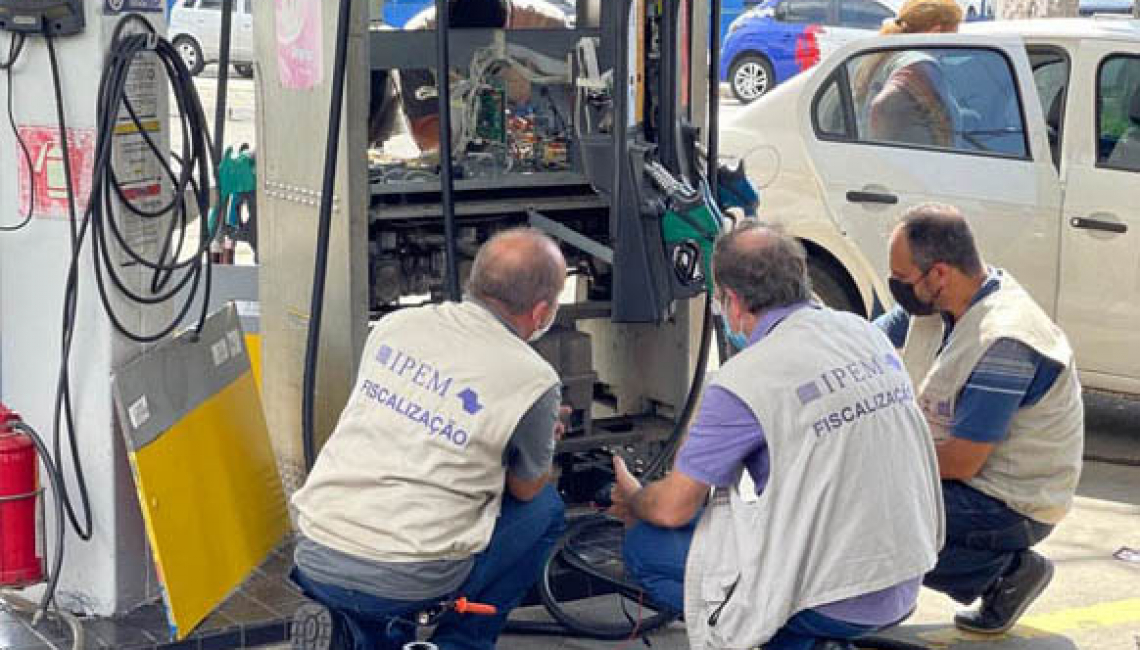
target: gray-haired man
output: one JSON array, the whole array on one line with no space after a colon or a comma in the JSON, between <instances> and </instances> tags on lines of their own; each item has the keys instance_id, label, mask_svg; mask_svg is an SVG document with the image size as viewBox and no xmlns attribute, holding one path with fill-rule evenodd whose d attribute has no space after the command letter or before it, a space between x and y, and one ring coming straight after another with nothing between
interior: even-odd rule
<instances>
[{"instance_id":1,"label":"gray-haired man","mask_svg":"<svg viewBox=\"0 0 1140 650\"><path fill-rule=\"evenodd\" d=\"M399 648L414 639L413 614L459 595L498 607L497 616L459 618L454 614L445 615L432 637L438 647L491 650L507 617L539 575L546 554L564 529L563 504L549 480L560 398L558 374L529 345L553 324L567 268L559 249L548 237L528 228L500 233L481 248L473 266L466 301L402 310L380 320L368 338L354 392L302 489L293 496L302 538L296 549L294 578L309 596L328 607L356 648Z\"/></svg>"},{"instance_id":2,"label":"gray-haired man","mask_svg":"<svg viewBox=\"0 0 1140 650\"><path fill-rule=\"evenodd\" d=\"M625 545L626 570L645 587L656 605L684 611L693 649L764 646L767 650L807 650L829 639L852 639L901 621L914 607L922 575L934 565L944 530L935 451L908 377L887 338L864 319L811 304L805 255L800 243L770 228L752 224L728 234L717 243L713 265L721 313L740 352L723 366L708 389L670 475L643 488L615 457L614 513L632 523Z\"/></svg>"}]
</instances>

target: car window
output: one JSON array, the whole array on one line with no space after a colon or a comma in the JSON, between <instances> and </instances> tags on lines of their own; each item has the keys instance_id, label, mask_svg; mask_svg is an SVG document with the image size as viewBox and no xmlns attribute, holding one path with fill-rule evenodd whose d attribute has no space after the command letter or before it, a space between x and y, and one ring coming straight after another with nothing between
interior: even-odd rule
<instances>
[{"instance_id":1,"label":"car window","mask_svg":"<svg viewBox=\"0 0 1140 650\"><path fill-rule=\"evenodd\" d=\"M846 27L876 30L880 28L884 19L893 18L895 14L885 6L872 0L841 0L839 25Z\"/></svg>"},{"instance_id":2,"label":"car window","mask_svg":"<svg viewBox=\"0 0 1140 650\"><path fill-rule=\"evenodd\" d=\"M834 76L831 80L827 83L817 97L814 112L817 131L821 136L832 138L844 138L850 135L846 109L843 104L841 84L842 76Z\"/></svg>"},{"instance_id":3,"label":"car window","mask_svg":"<svg viewBox=\"0 0 1140 650\"><path fill-rule=\"evenodd\" d=\"M782 21L793 23L824 23L827 19L828 0L786 0L780 5L782 9L778 14Z\"/></svg>"},{"instance_id":4,"label":"car window","mask_svg":"<svg viewBox=\"0 0 1140 650\"><path fill-rule=\"evenodd\" d=\"M978 48L927 48L874 51L852 57L846 62L844 92L852 102L855 125L850 137L866 143L943 149L955 151L1024 158L1028 157L1021 101L1010 65L1005 56L994 50Z\"/></svg>"},{"instance_id":5,"label":"car window","mask_svg":"<svg viewBox=\"0 0 1140 650\"><path fill-rule=\"evenodd\" d=\"M1047 47L1043 48L1030 48L1028 52L1037 92L1041 103L1042 112L1045 118L1049 142L1054 165L1059 167L1064 119L1064 111L1068 85L1070 65L1068 56L1060 48Z\"/></svg>"},{"instance_id":6,"label":"car window","mask_svg":"<svg viewBox=\"0 0 1140 650\"><path fill-rule=\"evenodd\" d=\"M242 5L242 9L244 13L248 14L252 14L252 4L251 0L242 0L243 4Z\"/></svg>"},{"instance_id":7,"label":"car window","mask_svg":"<svg viewBox=\"0 0 1140 650\"><path fill-rule=\"evenodd\" d=\"M1106 58L1101 64L1098 73L1096 105L1097 109L1097 163L1099 167L1132 171L1140 171L1140 57L1115 55Z\"/></svg>"}]
</instances>

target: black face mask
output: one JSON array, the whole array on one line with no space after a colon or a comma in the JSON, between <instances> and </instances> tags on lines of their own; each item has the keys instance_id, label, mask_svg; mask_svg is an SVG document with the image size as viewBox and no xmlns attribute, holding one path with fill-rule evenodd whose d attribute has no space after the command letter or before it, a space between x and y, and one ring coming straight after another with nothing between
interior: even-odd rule
<instances>
[{"instance_id":1,"label":"black face mask","mask_svg":"<svg viewBox=\"0 0 1140 650\"><path fill-rule=\"evenodd\" d=\"M934 304L920 301L915 292L915 284L904 282L892 277L888 279L889 289L895 301L909 314L913 316L928 316L935 312Z\"/></svg>"}]
</instances>

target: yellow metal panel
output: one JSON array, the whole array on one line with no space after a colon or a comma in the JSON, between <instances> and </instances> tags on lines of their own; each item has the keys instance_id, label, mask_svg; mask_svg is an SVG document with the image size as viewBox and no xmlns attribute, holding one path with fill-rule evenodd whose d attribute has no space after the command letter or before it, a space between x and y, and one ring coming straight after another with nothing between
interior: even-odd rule
<instances>
[{"instance_id":1,"label":"yellow metal panel","mask_svg":"<svg viewBox=\"0 0 1140 650\"><path fill-rule=\"evenodd\" d=\"M244 338L251 368L253 373L255 382L259 395L262 394L262 375L261 352L261 338L260 334L250 334L246 333Z\"/></svg>"},{"instance_id":2,"label":"yellow metal panel","mask_svg":"<svg viewBox=\"0 0 1140 650\"><path fill-rule=\"evenodd\" d=\"M150 540L165 589L172 622L178 640L183 638L203 619L254 569L281 540L288 529L285 501L253 374L247 370L235 381L211 397L131 457Z\"/></svg>"}]
</instances>

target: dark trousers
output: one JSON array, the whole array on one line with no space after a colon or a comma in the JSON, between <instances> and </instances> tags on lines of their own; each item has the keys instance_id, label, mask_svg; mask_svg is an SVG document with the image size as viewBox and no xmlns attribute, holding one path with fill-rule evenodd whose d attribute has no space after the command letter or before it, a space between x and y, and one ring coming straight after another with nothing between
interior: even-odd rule
<instances>
[{"instance_id":1,"label":"dark trousers","mask_svg":"<svg viewBox=\"0 0 1140 650\"><path fill-rule=\"evenodd\" d=\"M688 525L677 529L665 529L641 522L632 527L626 534L623 553L627 574L645 590L654 604L678 612L683 611L683 582L687 557L699 514ZM794 615L764 646L765 650L811 650L819 640L857 639L881 628L850 623L829 617L811 610L805 610Z\"/></svg>"},{"instance_id":2,"label":"dark trousers","mask_svg":"<svg viewBox=\"0 0 1140 650\"><path fill-rule=\"evenodd\" d=\"M496 605L499 613L494 616L458 615L453 612L443 615L431 640L443 650L492 650L511 610L516 607L540 575L549 551L565 530L564 505L555 488L548 485L530 502L522 502L504 494L501 512L487 549L476 556L473 570L457 593L474 602ZM311 580L300 570L294 570L294 577L308 596L330 608L339 629L348 631L354 650L400 650L404 644L415 639L415 626L412 622L416 613L439 603L443 597L425 601L411 601L387 599Z\"/></svg>"},{"instance_id":3,"label":"dark trousers","mask_svg":"<svg viewBox=\"0 0 1140 650\"><path fill-rule=\"evenodd\" d=\"M935 568L925 576L924 585L949 596L962 604L968 604L987 592L1002 575L1013 568L1018 555L1046 538L1053 531L1053 526L1037 522L1014 511L997 499L984 494L960 481L942 481L946 520L946 540Z\"/></svg>"}]
</instances>

